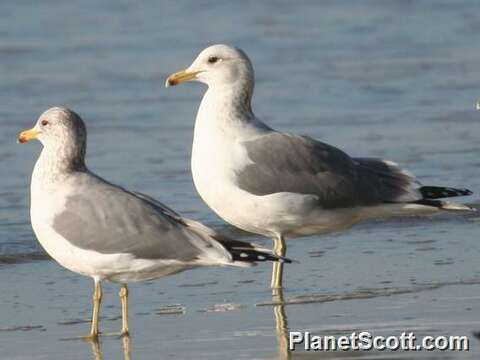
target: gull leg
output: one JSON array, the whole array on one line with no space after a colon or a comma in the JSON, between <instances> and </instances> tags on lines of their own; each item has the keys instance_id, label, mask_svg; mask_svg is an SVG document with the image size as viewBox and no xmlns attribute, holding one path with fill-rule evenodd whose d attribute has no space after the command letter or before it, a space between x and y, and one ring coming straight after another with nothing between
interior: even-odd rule
<instances>
[{"instance_id":1,"label":"gull leg","mask_svg":"<svg viewBox=\"0 0 480 360\"><path fill-rule=\"evenodd\" d=\"M69 338L64 338L60 340L74 340L79 339L91 342L92 344L92 349L100 349L100 345L98 343L99 339L99 316L102 297L102 291L101 284L100 280L95 278L94 281L93 307L93 311L91 323L91 329L89 334L85 336L81 336ZM103 358L100 351L94 351L94 354L97 353L101 355L100 358ZM95 355L96 359L99 357Z\"/></svg>"},{"instance_id":2,"label":"gull leg","mask_svg":"<svg viewBox=\"0 0 480 360\"><path fill-rule=\"evenodd\" d=\"M102 297L102 292L101 283L99 279L94 279L95 284L93 298L93 311L91 323L91 329L89 335L80 338L85 340L94 342L98 342L99 330L99 316Z\"/></svg>"},{"instance_id":3,"label":"gull leg","mask_svg":"<svg viewBox=\"0 0 480 360\"><path fill-rule=\"evenodd\" d=\"M129 293L128 288L126 284L123 284L120 290L119 294L121 302L122 310L122 329L120 335L121 336L129 336L128 319L128 297Z\"/></svg>"},{"instance_id":4,"label":"gull leg","mask_svg":"<svg viewBox=\"0 0 480 360\"><path fill-rule=\"evenodd\" d=\"M100 309L102 297L102 291L101 284L100 280L95 279L95 288L93 298L93 311L92 318L91 329L90 333L88 337L92 339L98 339L99 331L99 319Z\"/></svg>"},{"instance_id":5,"label":"gull leg","mask_svg":"<svg viewBox=\"0 0 480 360\"><path fill-rule=\"evenodd\" d=\"M274 289L282 288L283 278L283 263L279 262L274 262L273 265L271 285L271 288ZM286 254L286 245L284 237L281 235L279 235L273 239L274 243L273 251L275 255L284 257Z\"/></svg>"}]
</instances>

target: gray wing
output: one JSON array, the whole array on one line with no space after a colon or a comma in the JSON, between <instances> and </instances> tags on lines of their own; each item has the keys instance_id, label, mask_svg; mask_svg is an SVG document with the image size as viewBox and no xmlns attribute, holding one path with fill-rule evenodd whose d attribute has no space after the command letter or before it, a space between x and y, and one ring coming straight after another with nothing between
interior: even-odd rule
<instances>
[{"instance_id":1,"label":"gray wing","mask_svg":"<svg viewBox=\"0 0 480 360\"><path fill-rule=\"evenodd\" d=\"M189 227L180 216L159 202L143 194L135 194L108 183L102 179L88 173L78 173L73 179L69 185L72 190L66 200L65 209L54 218L53 229L75 246L107 254L120 253L127 253L142 259L168 259L184 261L194 261L207 252L217 252L219 259L228 259L229 255L221 245L213 239L208 233Z\"/></svg>"},{"instance_id":2,"label":"gray wing","mask_svg":"<svg viewBox=\"0 0 480 360\"><path fill-rule=\"evenodd\" d=\"M255 195L266 195L281 192L289 192L312 195L316 195L321 206L328 208L334 208L373 205L388 202L403 202L414 201L422 197L416 189L418 184L412 176L399 168L396 164L378 159L363 158L352 158L337 148L305 136L299 136L274 132L243 143L251 163L236 172L236 181L239 187Z\"/></svg>"},{"instance_id":3,"label":"gray wing","mask_svg":"<svg viewBox=\"0 0 480 360\"><path fill-rule=\"evenodd\" d=\"M185 219L179 214L169 207L163 203L155 199L148 195L144 194L140 192L135 192L135 191L131 193L133 194L137 197L149 203L162 213L181 222L185 223L184 221Z\"/></svg>"}]
</instances>

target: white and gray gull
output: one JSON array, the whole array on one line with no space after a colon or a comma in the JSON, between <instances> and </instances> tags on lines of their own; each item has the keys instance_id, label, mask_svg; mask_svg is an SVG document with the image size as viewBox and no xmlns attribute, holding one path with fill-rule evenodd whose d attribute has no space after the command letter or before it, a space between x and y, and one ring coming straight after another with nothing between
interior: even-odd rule
<instances>
[{"instance_id":1,"label":"white and gray gull","mask_svg":"<svg viewBox=\"0 0 480 360\"><path fill-rule=\"evenodd\" d=\"M122 326L121 335L128 335L128 292L127 283L158 278L196 267L228 265L246 267L257 261L289 261L272 254L271 250L260 248L253 244L230 239L199 223L182 217L161 203L143 194L131 192L108 182L90 171L85 165L86 140L87 132L83 120L73 111L64 108L54 107L41 114L34 128L19 133L18 140L21 144L37 138L44 146L34 168L31 181L31 220L34 231L40 243L50 256L67 269L94 279L95 285L93 314L90 334L86 338L96 340L99 334L98 324L101 298L101 280L107 280L121 284L120 296L122 305Z\"/></svg>"},{"instance_id":2,"label":"white and gray gull","mask_svg":"<svg viewBox=\"0 0 480 360\"><path fill-rule=\"evenodd\" d=\"M275 254L284 256L286 251L285 239L327 232L348 227L362 220L395 215L426 213L440 209L461 210L471 210L466 206L438 200L442 198L472 194L469 190L432 186L422 186L414 176L391 161L374 158L354 158L337 148L306 136L300 136L276 131L257 118L252 110L251 103L254 87L254 71L250 60L242 50L226 45L214 45L203 50L187 69L170 75L165 86L173 86L186 81L198 81L209 86L202 100L196 117L191 164L194 183L202 199L224 220L244 230L273 238ZM281 264L274 264L271 288L281 287L283 268Z\"/></svg>"}]
</instances>

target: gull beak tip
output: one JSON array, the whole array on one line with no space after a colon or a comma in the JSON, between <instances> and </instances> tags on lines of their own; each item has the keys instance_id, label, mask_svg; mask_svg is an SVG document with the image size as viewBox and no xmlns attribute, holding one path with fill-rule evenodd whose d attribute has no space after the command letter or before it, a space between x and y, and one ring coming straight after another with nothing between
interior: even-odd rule
<instances>
[{"instance_id":1,"label":"gull beak tip","mask_svg":"<svg viewBox=\"0 0 480 360\"><path fill-rule=\"evenodd\" d=\"M19 144L24 144L28 142L28 140L23 136L21 135L23 134L19 134L16 139L16 143Z\"/></svg>"},{"instance_id":2,"label":"gull beak tip","mask_svg":"<svg viewBox=\"0 0 480 360\"><path fill-rule=\"evenodd\" d=\"M167 88L177 85L177 84L174 80L169 77L168 77L165 82L165 88Z\"/></svg>"}]
</instances>

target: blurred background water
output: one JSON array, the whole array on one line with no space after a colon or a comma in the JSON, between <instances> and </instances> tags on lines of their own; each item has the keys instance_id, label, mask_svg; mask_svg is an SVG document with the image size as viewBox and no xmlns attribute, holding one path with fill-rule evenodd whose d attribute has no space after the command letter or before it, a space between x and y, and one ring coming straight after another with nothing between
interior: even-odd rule
<instances>
[{"instance_id":1,"label":"blurred background water","mask_svg":"<svg viewBox=\"0 0 480 360\"><path fill-rule=\"evenodd\" d=\"M33 125L40 113L54 105L69 106L83 116L89 129L88 167L111 181L158 198L182 214L204 222L237 237L268 243L263 239L232 229L215 216L199 198L192 183L189 167L193 122L204 88L193 84L165 90L165 76L189 65L199 51L210 44L222 42L244 48L256 68L255 113L275 128L313 136L355 155L386 157L415 173L425 184L467 187L479 193L480 114L474 111L474 103L480 95L480 48L478 44L480 3L475 0L441 1L205 1L74 1L0 1L0 351L2 359L84 359L96 356L86 343L58 341L63 337L85 333L90 312L91 281L64 270L47 258L34 237L29 222L29 178L41 145L15 146L16 132ZM471 333L480 329L479 214L443 214L433 217L371 222L342 233L296 240L289 245L289 255L301 262L287 267L285 299L295 304L285 306L290 329L342 335L358 329L389 335L413 328L419 334L455 334L471 336L471 350L467 353L415 353L422 358L478 358L480 351ZM272 305L255 306L271 300L268 285L270 266L244 270L210 269L187 272L173 277L132 287L132 358L271 359L286 355L278 347ZM313 354L295 352L289 356L315 358L412 358L412 354L337 353ZM119 311L116 286L107 286L104 328L117 328ZM107 337L101 344L104 359L122 358L121 342ZM176 315L161 315L164 305L181 304ZM475 205L477 195L463 200Z\"/></svg>"}]
</instances>

